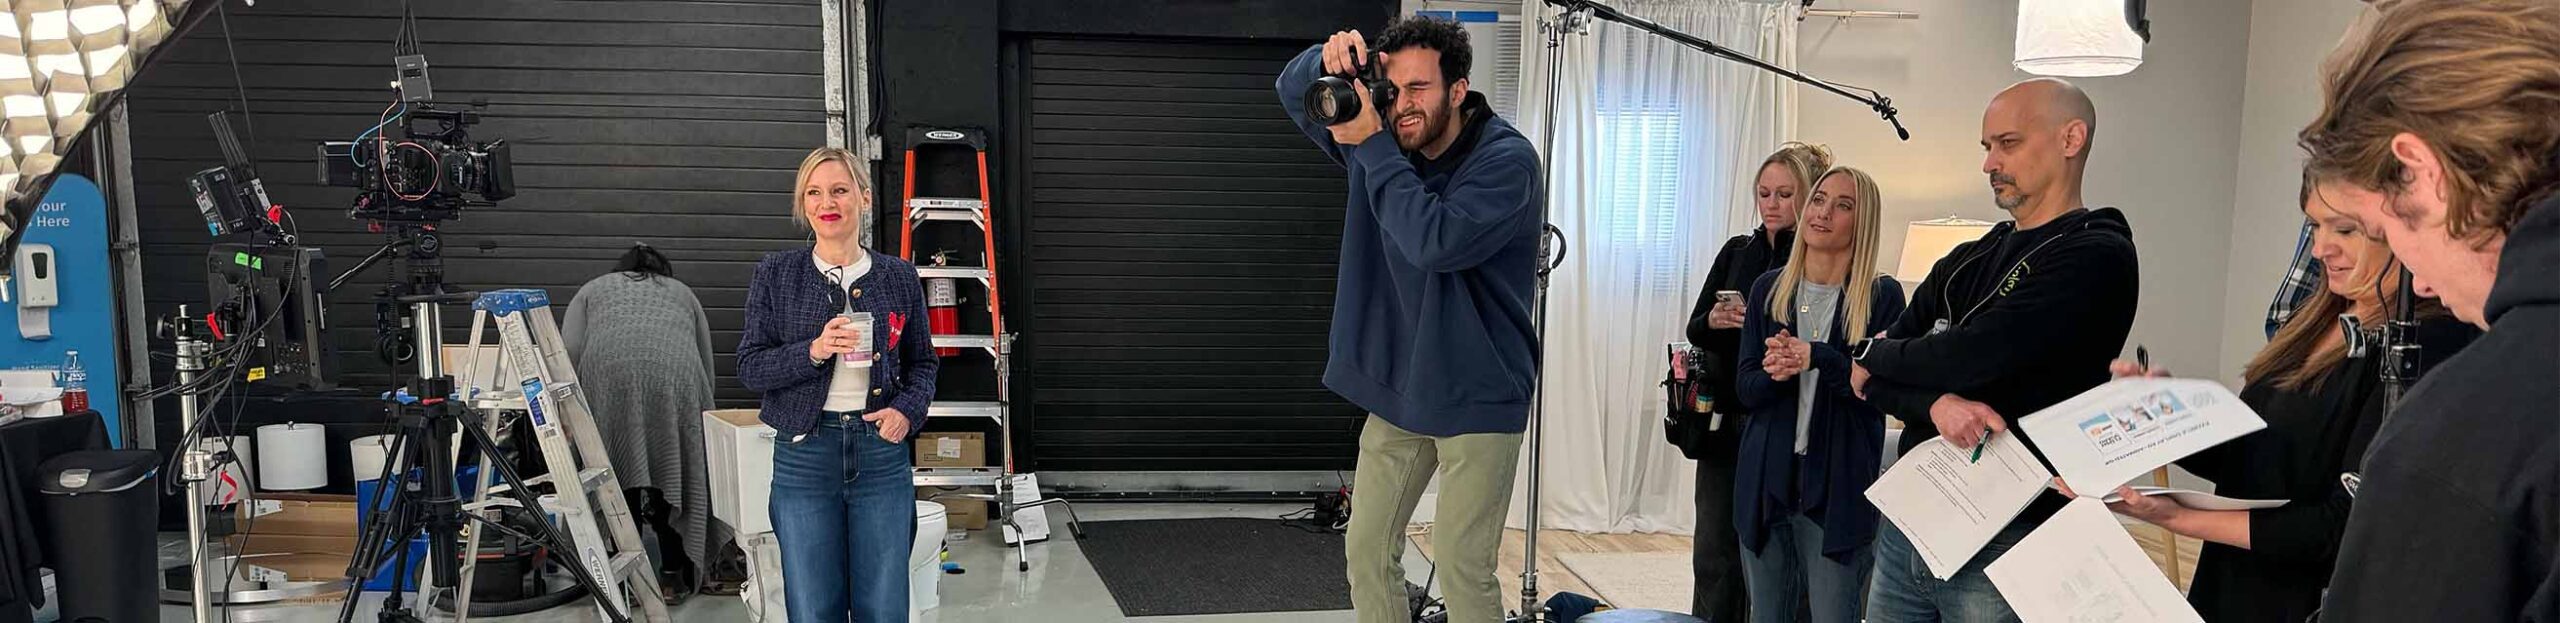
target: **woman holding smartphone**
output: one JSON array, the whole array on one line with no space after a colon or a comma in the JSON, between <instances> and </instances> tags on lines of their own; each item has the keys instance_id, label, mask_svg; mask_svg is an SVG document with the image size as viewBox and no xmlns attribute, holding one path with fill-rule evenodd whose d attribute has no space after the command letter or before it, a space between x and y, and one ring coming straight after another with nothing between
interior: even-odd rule
<instances>
[{"instance_id":1,"label":"woman holding smartphone","mask_svg":"<svg viewBox=\"0 0 2560 623\"><path fill-rule=\"evenodd\" d=\"M1832 155L1823 147L1789 141L1767 157L1757 169L1751 189L1761 224L1750 233L1730 239L1716 256L1685 331L1691 345L1704 352L1705 392L1711 395L1709 424L1687 426L1696 434L1676 441L1685 455L1698 461L1694 558L1693 616L1714 621L1739 621L1746 611L1740 552L1736 551L1731 521L1737 441L1745 411L1733 396L1744 309L1741 297L1763 273L1788 263L1799 213L1813 181L1831 167Z\"/></svg>"},{"instance_id":2,"label":"woman holding smartphone","mask_svg":"<svg viewBox=\"0 0 2560 623\"><path fill-rule=\"evenodd\" d=\"M915 527L910 441L924 422L940 364L931 346L924 294L915 267L899 258L862 249L858 241L872 204L872 187L854 155L839 148L814 150L801 165L794 188L793 220L813 233L813 246L768 254L758 266L750 284L738 361L739 381L764 395L760 419L776 430L770 513L782 554L789 621L905 621L909 593L907 568Z\"/></svg>"}]
</instances>

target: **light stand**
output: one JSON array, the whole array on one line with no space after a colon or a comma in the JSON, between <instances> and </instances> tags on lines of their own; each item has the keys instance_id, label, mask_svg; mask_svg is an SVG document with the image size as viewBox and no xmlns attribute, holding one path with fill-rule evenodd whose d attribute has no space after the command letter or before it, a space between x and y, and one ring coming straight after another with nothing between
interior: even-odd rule
<instances>
[{"instance_id":1,"label":"light stand","mask_svg":"<svg viewBox=\"0 0 2560 623\"><path fill-rule=\"evenodd\" d=\"M206 574L206 536L203 492L200 485L209 478L213 468L214 458L198 448L198 443L177 450L182 453L181 476L186 493L187 542L189 546L191 586L189 595L193 622L208 623L212 622L210 593ZM209 353L208 345L186 328L187 307L182 305L179 309L175 330L177 357L175 367L178 386L188 388L205 368L204 357ZM193 431L200 416L195 394L187 391L178 396L180 407L180 431Z\"/></svg>"},{"instance_id":2,"label":"light stand","mask_svg":"<svg viewBox=\"0 0 2560 623\"><path fill-rule=\"evenodd\" d=\"M1561 10L1552 20L1541 19L1540 28L1548 53L1546 102L1541 155L1545 172L1553 172L1552 157L1558 123L1557 108L1567 34L1588 34L1592 17L1624 24L1708 54L1759 68L1867 105L1893 126L1899 138L1907 141L1910 133L1898 122L1898 112L1887 97L1868 89L1866 96L1854 94L1833 83L1815 79L1725 47L1590 0L1544 0ZM1513 620L1528 623L1545 623L1546 610L1538 598L1538 546L1542 496L1543 367L1548 293L1552 270L1561 266L1566 251L1562 231L1552 224L1552 202L1542 202L1541 222L1545 223L1540 242L1532 321L1537 346L1541 351L1538 383L1533 385L1526 439L1529 455L1525 546L1520 607ZM1541 186L1552 180L1542 177Z\"/></svg>"},{"instance_id":3,"label":"light stand","mask_svg":"<svg viewBox=\"0 0 2560 623\"><path fill-rule=\"evenodd\" d=\"M2408 392L2423 374L2424 363L2421 345L2416 340L2416 315L2418 299L2414 296L2413 275L2404 265L2399 272L2399 285L2393 318L2385 324L2380 342L2383 349L2379 374L2384 394L2385 410L2382 425L2387 426L2400 407ZM2340 483L2351 499L2361 491L2361 457L2358 463L2358 470L2341 474Z\"/></svg>"},{"instance_id":4,"label":"light stand","mask_svg":"<svg viewBox=\"0 0 2560 623\"><path fill-rule=\"evenodd\" d=\"M2384 349L2380 374L2385 394L2386 408L2396 411L2408 391L2422 374L2423 359L2420 345L2416 341L2416 301L2411 273L2405 267L2400 271L2395 316L2385 326L2383 334Z\"/></svg>"},{"instance_id":5,"label":"light stand","mask_svg":"<svg viewBox=\"0 0 2560 623\"><path fill-rule=\"evenodd\" d=\"M222 590L213 590L213 571L208 564L214 544L208 534L205 494L201 487L220 468L221 458L200 449L202 437L181 434L181 439L200 439L175 450L179 454L178 473L186 492L187 543L189 550L189 565L164 572L160 597L163 602L189 604L194 623L218 622L211 609L213 605L263 604L322 595L338 589L338 582L243 579L241 566L257 557L236 552L221 557ZM164 319L159 330L175 340L177 387L188 388L212 368L208 362L216 345L206 339L209 327L199 318L192 317L188 306L179 306L176 316ZM179 431L194 431L204 416L198 388L177 392L180 408ZM182 591L175 584L182 571L187 578L187 588ZM233 462L238 461L238 449L225 447ZM256 339L254 334L233 336L233 339ZM247 481L236 485L245 490L253 485Z\"/></svg>"}]
</instances>

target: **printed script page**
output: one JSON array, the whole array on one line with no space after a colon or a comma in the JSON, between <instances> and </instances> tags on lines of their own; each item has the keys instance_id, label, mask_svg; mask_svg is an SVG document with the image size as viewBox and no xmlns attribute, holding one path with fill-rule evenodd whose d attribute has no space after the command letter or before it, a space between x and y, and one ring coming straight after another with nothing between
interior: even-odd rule
<instances>
[{"instance_id":1,"label":"printed script page","mask_svg":"<svg viewBox=\"0 0 2560 623\"><path fill-rule=\"evenodd\" d=\"M1986 568L1986 573L2023 623L2200 623L2204 621L2100 500L2078 498Z\"/></svg>"},{"instance_id":2,"label":"printed script page","mask_svg":"<svg viewBox=\"0 0 2560 623\"><path fill-rule=\"evenodd\" d=\"M1883 515L1904 533L1937 578L1945 579L1957 572L2047 487L2052 476L2013 433L1991 435L1977 463L1972 451L1957 449L1942 437L1922 442L1889 468L1865 493Z\"/></svg>"}]
</instances>

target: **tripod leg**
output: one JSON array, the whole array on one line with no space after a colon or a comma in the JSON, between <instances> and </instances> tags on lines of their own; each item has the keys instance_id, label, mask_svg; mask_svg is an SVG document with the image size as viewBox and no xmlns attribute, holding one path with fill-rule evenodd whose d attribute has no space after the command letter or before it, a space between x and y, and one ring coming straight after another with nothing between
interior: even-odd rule
<instances>
[{"instance_id":1,"label":"tripod leg","mask_svg":"<svg viewBox=\"0 0 2560 623\"><path fill-rule=\"evenodd\" d=\"M538 541L554 551L563 553L562 566L570 569L578 584L586 589L599 610L616 623L628 623L629 615L615 608L611 597L605 595L595 573L611 573L612 569L590 570L573 555L565 555L576 550L550 522L536 521ZM484 453L484 464L498 466L501 482L508 486L508 495L517 499L525 508L539 510L543 508L527 488L515 468L496 455L493 440L485 430L477 426L464 429L474 440L479 452ZM567 483L559 495L587 495L575 473L566 476L554 475L553 483Z\"/></svg>"},{"instance_id":2,"label":"tripod leg","mask_svg":"<svg viewBox=\"0 0 2560 623\"><path fill-rule=\"evenodd\" d=\"M1048 498L1024 505L1017 511L1054 505L1065 509L1070 515L1069 523L1072 534L1079 538L1083 537L1080 521L1071 503L1064 499L1058 498Z\"/></svg>"},{"instance_id":3,"label":"tripod leg","mask_svg":"<svg viewBox=\"0 0 2560 623\"><path fill-rule=\"evenodd\" d=\"M1029 542L1026 533L1021 529L1016 521L1008 513L1004 520L1004 524L1013 532L1016 537L1014 547L1018 562L1018 572L1029 572L1029 566L1027 548Z\"/></svg>"},{"instance_id":4,"label":"tripod leg","mask_svg":"<svg viewBox=\"0 0 2560 623\"><path fill-rule=\"evenodd\" d=\"M391 554L382 544L390 541L403 550L414 527L411 521L410 496L404 493L405 486L393 477L413 470L417 447L409 442L410 435L400 434L395 436L382 472L376 476L376 493L359 533L356 554L352 556L347 574L349 583L337 623L350 623L363 588L381 567L381 562ZM385 610L396 606L397 598L386 598Z\"/></svg>"},{"instance_id":5,"label":"tripod leg","mask_svg":"<svg viewBox=\"0 0 2560 623\"><path fill-rule=\"evenodd\" d=\"M470 589L475 583L482 525L486 520L484 516L481 521L465 522L463 543L465 557L463 561L460 581L451 600L456 623L463 623L469 621L472 598ZM484 505L488 502L493 459L489 458L497 454L496 449L484 447L484 452L474 453L471 457L477 464L471 507L474 514L489 513ZM475 439L488 438L477 417L464 424L471 429L483 431L484 435ZM476 335L473 343L476 350L478 341ZM478 326L475 322L474 332L478 333Z\"/></svg>"}]
</instances>

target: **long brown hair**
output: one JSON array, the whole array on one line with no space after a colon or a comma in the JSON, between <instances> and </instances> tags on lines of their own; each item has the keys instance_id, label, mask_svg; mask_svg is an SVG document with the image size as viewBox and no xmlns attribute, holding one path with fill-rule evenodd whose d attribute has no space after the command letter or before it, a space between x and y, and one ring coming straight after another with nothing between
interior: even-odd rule
<instances>
[{"instance_id":1,"label":"long brown hair","mask_svg":"<svg viewBox=\"0 0 2560 623\"><path fill-rule=\"evenodd\" d=\"M2319 179L2346 182L2396 198L2406 193L2410 174L2390 148L2394 136L2411 133L2439 153L2444 166L2445 232L2450 237L2479 245L2510 230L2536 200L2560 190L2560 167L2553 163L2555 149L2560 149L2560 4L2545 0L2382 0L2369 30L2324 64L2323 111L2300 133L2299 144L2310 156L2305 166ZM2394 201L2393 214L2410 219Z\"/></svg>"},{"instance_id":2,"label":"long brown hair","mask_svg":"<svg viewBox=\"0 0 2560 623\"><path fill-rule=\"evenodd\" d=\"M2243 369L2244 382L2251 384L2267 381L2286 391L2316 391L2329 374L2345 361L2348 353L2344 342L2327 342L2326 337L2341 327L2340 315L2354 311L2354 300L2329 289L2323 279L2315 292L2298 307L2292 316ZM2368 288L2385 306L2386 314L2396 292L2401 265L2385 246L2380 260L2384 263L2361 288ZM2434 317L2446 315L2445 309L2434 299L2419 299L2419 316ZM2315 182L2306 172L2300 196L2304 205L2316 199ZM2366 327L2379 326L2384 318L2358 318ZM2383 245L2378 241L2369 241L2374 245Z\"/></svg>"}]
</instances>

